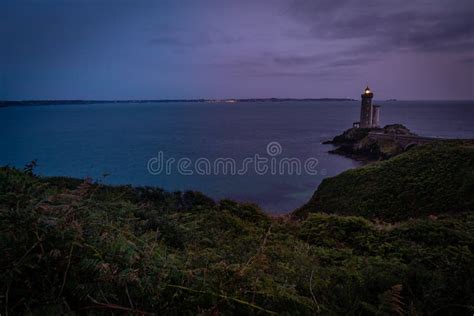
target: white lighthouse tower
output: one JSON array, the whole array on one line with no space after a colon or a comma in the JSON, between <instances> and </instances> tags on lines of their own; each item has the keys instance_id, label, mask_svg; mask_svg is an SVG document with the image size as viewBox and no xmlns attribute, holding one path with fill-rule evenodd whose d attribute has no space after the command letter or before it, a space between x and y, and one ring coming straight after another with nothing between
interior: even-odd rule
<instances>
[{"instance_id":1,"label":"white lighthouse tower","mask_svg":"<svg viewBox=\"0 0 474 316\"><path fill-rule=\"evenodd\" d=\"M372 100L374 95L368 86L367 86L364 92L361 96L360 122L354 123L354 127L367 128L374 128L379 127L380 123L380 105L372 105Z\"/></svg>"}]
</instances>

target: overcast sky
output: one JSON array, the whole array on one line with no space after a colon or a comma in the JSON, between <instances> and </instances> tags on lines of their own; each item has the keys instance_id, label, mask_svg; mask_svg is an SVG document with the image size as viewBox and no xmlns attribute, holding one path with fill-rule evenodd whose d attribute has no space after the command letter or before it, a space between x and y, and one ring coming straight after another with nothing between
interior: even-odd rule
<instances>
[{"instance_id":1,"label":"overcast sky","mask_svg":"<svg viewBox=\"0 0 474 316\"><path fill-rule=\"evenodd\" d=\"M402 0L385 1L375 0L297 0L237 1L215 0L166 1L44 0L0 0L0 99L144 99L167 98L332 97L358 98L367 83L374 90L376 99L474 99L474 0L428 0L424 1Z\"/></svg>"}]
</instances>

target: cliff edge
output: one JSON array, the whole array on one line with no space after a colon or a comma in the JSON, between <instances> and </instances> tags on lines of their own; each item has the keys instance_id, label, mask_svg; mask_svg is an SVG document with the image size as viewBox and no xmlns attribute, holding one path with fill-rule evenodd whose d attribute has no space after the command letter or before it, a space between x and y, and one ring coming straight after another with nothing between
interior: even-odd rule
<instances>
[{"instance_id":1,"label":"cliff edge","mask_svg":"<svg viewBox=\"0 0 474 316\"><path fill-rule=\"evenodd\" d=\"M376 162L357 169L348 170L334 177L324 179L308 203L293 213L296 218L303 218L313 212L320 212L344 215L353 215L393 222L443 213L454 213L474 210L474 140L454 140L436 142L418 146L389 160Z\"/></svg>"}]
</instances>

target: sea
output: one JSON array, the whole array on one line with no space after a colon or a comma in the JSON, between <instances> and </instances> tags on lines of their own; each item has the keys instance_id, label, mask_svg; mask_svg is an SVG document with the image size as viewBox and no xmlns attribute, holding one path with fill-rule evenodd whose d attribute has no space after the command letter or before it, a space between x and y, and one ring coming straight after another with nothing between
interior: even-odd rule
<instances>
[{"instance_id":1,"label":"sea","mask_svg":"<svg viewBox=\"0 0 474 316\"><path fill-rule=\"evenodd\" d=\"M348 158L327 153L334 147L321 144L352 126L353 121L358 121L360 101L287 101L281 102L238 102L234 103L180 102L81 104L18 106L0 108L0 164L21 168L33 160L37 161L36 174L44 176L65 176L91 179L105 184L161 187L170 191L197 190L217 200L227 198L259 205L265 212L276 215L290 212L307 202L324 179L361 165L361 163ZM474 138L474 101L377 101L381 106L381 125L400 123L419 135L448 138Z\"/></svg>"}]
</instances>

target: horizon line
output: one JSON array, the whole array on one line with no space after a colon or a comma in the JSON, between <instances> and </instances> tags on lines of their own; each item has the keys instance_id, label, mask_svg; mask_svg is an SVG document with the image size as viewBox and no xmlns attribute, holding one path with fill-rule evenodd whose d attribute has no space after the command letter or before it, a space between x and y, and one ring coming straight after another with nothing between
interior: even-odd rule
<instances>
[{"instance_id":1,"label":"horizon line","mask_svg":"<svg viewBox=\"0 0 474 316\"><path fill-rule=\"evenodd\" d=\"M69 98L47 99L48 98L34 99L0 99L0 103L35 102L135 102L176 101L174 102L185 101L189 102L198 101L202 102L205 101L238 101L261 100L294 100L298 101L325 100L336 100L355 101L359 101L359 99L348 97L249 97L247 98L175 98L141 99L91 99ZM388 98L374 99L374 101L474 101L474 99L432 99L424 98L408 99Z\"/></svg>"}]
</instances>

